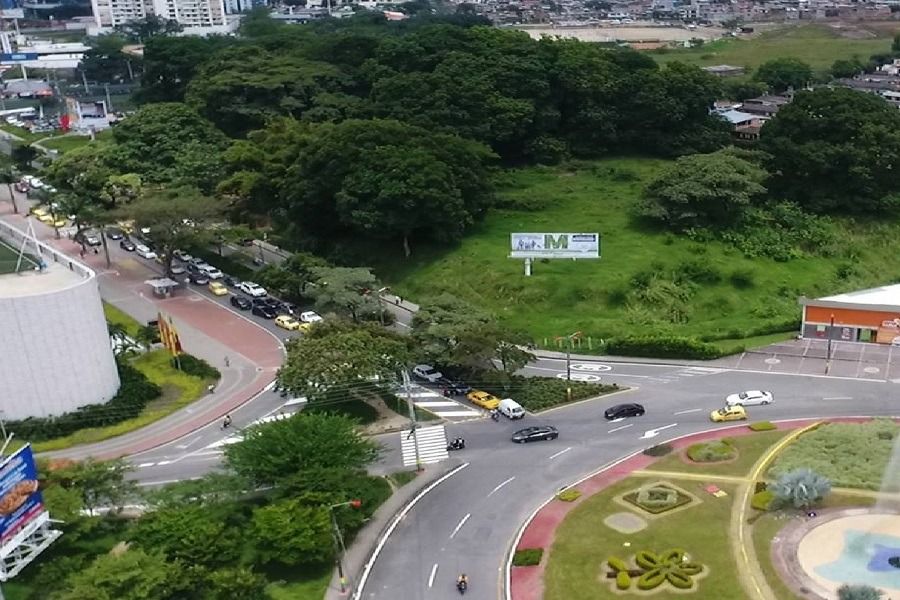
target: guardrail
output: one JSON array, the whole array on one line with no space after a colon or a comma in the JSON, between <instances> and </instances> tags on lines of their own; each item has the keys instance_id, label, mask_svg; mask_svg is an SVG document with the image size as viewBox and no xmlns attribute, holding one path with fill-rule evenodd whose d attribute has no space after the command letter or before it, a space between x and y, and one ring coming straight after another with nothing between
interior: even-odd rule
<instances>
[{"instance_id":1,"label":"guardrail","mask_svg":"<svg viewBox=\"0 0 900 600\"><path fill-rule=\"evenodd\" d=\"M0 221L0 238L11 247L18 250L24 246L25 252L33 255L46 265L51 262L60 264L85 279L93 277L97 274L92 269L44 243L20 229L3 221Z\"/></svg>"}]
</instances>

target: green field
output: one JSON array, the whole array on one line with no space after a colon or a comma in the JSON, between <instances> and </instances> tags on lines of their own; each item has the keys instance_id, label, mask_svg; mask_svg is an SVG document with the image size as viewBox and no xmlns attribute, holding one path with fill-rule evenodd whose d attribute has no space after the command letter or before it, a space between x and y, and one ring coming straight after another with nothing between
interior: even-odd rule
<instances>
[{"instance_id":1,"label":"green field","mask_svg":"<svg viewBox=\"0 0 900 600\"><path fill-rule=\"evenodd\" d=\"M378 265L377 271L398 293L419 303L447 291L493 312L513 328L530 333L538 344L553 346L553 337L580 331L596 345L597 339L617 336L666 333L736 340L750 337L763 344L773 336L757 337L779 328L789 330L800 317L799 296L816 297L883 284L900 277L900 225L887 223L838 222L833 228L831 257L807 256L784 263L765 258L747 259L732 246L716 241L697 241L668 233L646 224L634 215L645 182L667 163L660 160L631 158L579 163L558 167L532 167L507 173L498 195L505 207L494 208L456 248L437 250L414 245L412 258ZM507 258L510 232L600 232L602 236L601 260L535 262L533 277L524 278L522 261ZM699 263L711 268L721 279L715 284L691 284L689 296L677 315L671 314L668 281ZM649 273L660 279L651 296L634 301L632 277Z\"/></svg>"},{"instance_id":2,"label":"green field","mask_svg":"<svg viewBox=\"0 0 900 600\"><path fill-rule=\"evenodd\" d=\"M800 27L791 27L763 33L751 39L725 39L709 43L699 48L671 50L664 53L652 52L652 56L659 62L679 61L704 66L726 64L754 68L771 59L786 57L794 57L808 63L816 70L827 70L835 60L852 58L856 54L864 62L870 55L890 51L892 32L889 28L860 31L858 35L867 36L860 39L842 36L840 32L826 25L807 25ZM900 24L895 25L900 32Z\"/></svg>"},{"instance_id":3,"label":"green field","mask_svg":"<svg viewBox=\"0 0 900 600\"><path fill-rule=\"evenodd\" d=\"M79 135L63 135L65 136L53 137L40 141L40 145L45 148L58 151L61 154L83 146L92 143L89 136ZM112 138L111 130L107 130L99 133L96 137L96 141L103 141Z\"/></svg>"},{"instance_id":4,"label":"green field","mask_svg":"<svg viewBox=\"0 0 900 600\"><path fill-rule=\"evenodd\" d=\"M18 262L19 251L0 240L0 275L12 273L16 272L16 266ZM20 266L20 271L30 270L36 267L37 263L31 255L26 253Z\"/></svg>"}]
</instances>

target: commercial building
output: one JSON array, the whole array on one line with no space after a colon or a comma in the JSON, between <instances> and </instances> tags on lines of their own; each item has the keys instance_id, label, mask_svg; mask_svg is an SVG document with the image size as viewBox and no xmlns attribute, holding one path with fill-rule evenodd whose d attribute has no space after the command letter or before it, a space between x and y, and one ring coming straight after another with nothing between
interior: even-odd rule
<instances>
[{"instance_id":1,"label":"commercial building","mask_svg":"<svg viewBox=\"0 0 900 600\"><path fill-rule=\"evenodd\" d=\"M19 264L15 250L24 247L30 258L17 268L4 268L0 273L0 331L4 336L0 347L0 414L7 420L52 416L70 412L81 406L106 402L116 394L120 383L100 297L97 277L93 270L32 239L19 229L0 222L0 240L3 244L2 267Z\"/></svg>"},{"instance_id":2,"label":"commercial building","mask_svg":"<svg viewBox=\"0 0 900 600\"><path fill-rule=\"evenodd\" d=\"M91 33L103 32L130 21L142 19L148 16L155 15L168 20L174 20L184 27L184 34L198 34L229 33L236 27L237 21L226 18L226 9L224 0L92 0L92 9L96 27L91 28Z\"/></svg>"},{"instance_id":3,"label":"commercial building","mask_svg":"<svg viewBox=\"0 0 900 600\"><path fill-rule=\"evenodd\" d=\"M900 284L887 286L815 299L801 298L800 302L803 307L802 332L803 338L900 345Z\"/></svg>"}]
</instances>

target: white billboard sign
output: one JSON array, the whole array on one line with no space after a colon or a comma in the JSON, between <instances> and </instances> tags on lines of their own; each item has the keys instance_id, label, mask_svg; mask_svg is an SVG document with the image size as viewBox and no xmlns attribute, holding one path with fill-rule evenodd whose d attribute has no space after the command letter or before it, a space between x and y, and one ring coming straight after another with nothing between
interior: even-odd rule
<instances>
[{"instance_id":1,"label":"white billboard sign","mask_svg":"<svg viewBox=\"0 0 900 600\"><path fill-rule=\"evenodd\" d=\"M594 259L599 258L600 248L600 233L511 233L511 258L561 258Z\"/></svg>"}]
</instances>

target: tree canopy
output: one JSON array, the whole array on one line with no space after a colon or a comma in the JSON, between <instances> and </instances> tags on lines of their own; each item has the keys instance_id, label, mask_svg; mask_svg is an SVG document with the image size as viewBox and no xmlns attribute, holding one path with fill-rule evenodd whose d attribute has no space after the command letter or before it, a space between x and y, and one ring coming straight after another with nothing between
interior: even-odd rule
<instances>
[{"instance_id":1,"label":"tree canopy","mask_svg":"<svg viewBox=\"0 0 900 600\"><path fill-rule=\"evenodd\" d=\"M761 64L754 75L754 79L766 83L772 92L781 93L789 89L800 90L812 81L813 75L811 67L801 60L790 57L774 59Z\"/></svg>"}]
</instances>

